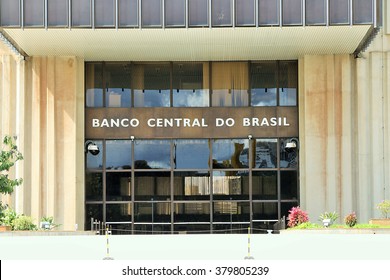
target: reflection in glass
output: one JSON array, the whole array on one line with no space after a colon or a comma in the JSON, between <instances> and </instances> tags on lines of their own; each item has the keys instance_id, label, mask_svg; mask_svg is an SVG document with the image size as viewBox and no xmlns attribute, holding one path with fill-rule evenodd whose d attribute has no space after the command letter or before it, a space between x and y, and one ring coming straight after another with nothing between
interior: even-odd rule
<instances>
[{"instance_id":1,"label":"reflection in glass","mask_svg":"<svg viewBox=\"0 0 390 280\"><path fill-rule=\"evenodd\" d=\"M165 18L166 26L185 26L185 0L165 0Z\"/></svg>"},{"instance_id":2,"label":"reflection in glass","mask_svg":"<svg viewBox=\"0 0 390 280\"><path fill-rule=\"evenodd\" d=\"M253 206L253 220L277 220L278 218L278 203L276 202L268 202L264 203L258 202L254 202L252 208Z\"/></svg>"},{"instance_id":3,"label":"reflection in glass","mask_svg":"<svg viewBox=\"0 0 390 280\"><path fill-rule=\"evenodd\" d=\"M102 169L103 167L103 142L101 141L93 141L98 147L100 152L99 153L98 155L93 155L89 152L87 152L86 165L88 170L89 169ZM86 142L88 141L87 139Z\"/></svg>"},{"instance_id":4,"label":"reflection in glass","mask_svg":"<svg viewBox=\"0 0 390 280\"><path fill-rule=\"evenodd\" d=\"M142 17L141 15L142 22L142 26L147 27L157 26L161 26L162 18L161 0L143 0L141 1L142 13Z\"/></svg>"},{"instance_id":5,"label":"reflection in glass","mask_svg":"<svg viewBox=\"0 0 390 280\"><path fill-rule=\"evenodd\" d=\"M110 201L130 201L131 199L131 173L129 172L111 172L106 174L106 190L107 200Z\"/></svg>"},{"instance_id":6,"label":"reflection in glass","mask_svg":"<svg viewBox=\"0 0 390 280\"><path fill-rule=\"evenodd\" d=\"M102 83L103 75L102 64L98 63L87 63L86 66L86 107L103 107L103 87Z\"/></svg>"},{"instance_id":7,"label":"reflection in glass","mask_svg":"<svg viewBox=\"0 0 390 280\"><path fill-rule=\"evenodd\" d=\"M326 6L325 1L327 0L304 0L306 1L305 5L306 11L305 16L306 14L306 24L309 25L325 25L326 23Z\"/></svg>"},{"instance_id":8,"label":"reflection in glass","mask_svg":"<svg viewBox=\"0 0 390 280\"><path fill-rule=\"evenodd\" d=\"M278 197L277 196L277 172L275 171L256 171L252 173L252 191L253 199L256 200L269 200L274 199L275 201Z\"/></svg>"},{"instance_id":9,"label":"reflection in glass","mask_svg":"<svg viewBox=\"0 0 390 280\"><path fill-rule=\"evenodd\" d=\"M208 21L209 7L209 0L189 0L189 26L207 26L209 25Z\"/></svg>"},{"instance_id":10,"label":"reflection in glass","mask_svg":"<svg viewBox=\"0 0 390 280\"><path fill-rule=\"evenodd\" d=\"M119 27L135 26L133 27L138 26L138 0L120 0L118 1L119 9L118 7L119 19Z\"/></svg>"},{"instance_id":11,"label":"reflection in glass","mask_svg":"<svg viewBox=\"0 0 390 280\"><path fill-rule=\"evenodd\" d=\"M213 62L212 65L212 107L237 107L248 106L248 64L245 62Z\"/></svg>"},{"instance_id":12,"label":"reflection in glass","mask_svg":"<svg viewBox=\"0 0 390 280\"><path fill-rule=\"evenodd\" d=\"M277 139L257 139L256 142L255 152L254 159L255 163L254 168L276 168L277 154Z\"/></svg>"},{"instance_id":13,"label":"reflection in glass","mask_svg":"<svg viewBox=\"0 0 390 280\"><path fill-rule=\"evenodd\" d=\"M283 25L302 25L302 0L283 0L283 5L282 9L283 15Z\"/></svg>"},{"instance_id":14,"label":"reflection in glass","mask_svg":"<svg viewBox=\"0 0 390 280\"><path fill-rule=\"evenodd\" d=\"M134 167L137 169L169 169L171 165L170 156L170 140L135 140L134 159Z\"/></svg>"},{"instance_id":15,"label":"reflection in glass","mask_svg":"<svg viewBox=\"0 0 390 280\"><path fill-rule=\"evenodd\" d=\"M175 203L174 206L174 222L177 223L181 222L184 223L188 223L209 222L210 220L210 202L200 203L196 202L198 203Z\"/></svg>"},{"instance_id":16,"label":"reflection in glass","mask_svg":"<svg viewBox=\"0 0 390 280\"><path fill-rule=\"evenodd\" d=\"M264 62L262 63L255 63L251 65L251 106L277 106L277 66L276 62Z\"/></svg>"},{"instance_id":17,"label":"reflection in glass","mask_svg":"<svg viewBox=\"0 0 390 280\"><path fill-rule=\"evenodd\" d=\"M212 148L213 168L245 168L249 166L249 156L248 151L249 145L247 139L223 139L219 140L214 140Z\"/></svg>"},{"instance_id":18,"label":"reflection in glass","mask_svg":"<svg viewBox=\"0 0 390 280\"><path fill-rule=\"evenodd\" d=\"M131 140L106 140L106 169L131 169Z\"/></svg>"},{"instance_id":19,"label":"reflection in glass","mask_svg":"<svg viewBox=\"0 0 390 280\"><path fill-rule=\"evenodd\" d=\"M212 3L212 25L215 26L231 26L232 24L232 0L213 0Z\"/></svg>"},{"instance_id":20,"label":"reflection in glass","mask_svg":"<svg viewBox=\"0 0 390 280\"><path fill-rule=\"evenodd\" d=\"M249 202L222 201L220 202L213 202L213 221L216 222L236 223L239 222L249 222L250 216L250 211Z\"/></svg>"},{"instance_id":21,"label":"reflection in glass","mask_svg":"<svg viewBox=\"0 0 390 280\"><path fill-rule=\"evenodd\" d=\"M106 107L131 107L131 89L130 85L131 73L131 65L123 63L115 63L113 64L107 63L104 69L106 100Z\"/></svg>"},{"instance_id":22,"label":"reflection in glass","mask_svg":"<svg viewBox=\"0 0 390 280\"><path fill-rule=\"evenodd\" d=\"M283 61L285 62L280 62L279 67L280 72L279 75L279 105L282 106L297 106L297 98L298 76L298 71L297 62L295 61L287 62L289 61Z\"/></svg>"},{"instance_id":23,"label":"reflection in glass","mask_svg":"<svg viewBox=\"0 0 390 280\"><path fill-rule=\"evenodd\" d=\"M174 168L179 169L205 169L209 168L209 157L210 153L209 144L208 140L175 140L174 147L174 164L175 164Z\"/></svg>"},{"instance_id":24,"label":"reflection in glass","mask_svg":"<svg viewBox=\"0 0 390 280\"><path fill-rule=\"evenodd\" d=\"M289 202L281 203L281 217L288 217L289 213L289 209L290 211L292 207L297 207L299 205L298 202L298 201L294 202Z\"/></svg>"},{"instance_id":25,"label":"reflection in glass","mask_svg":"<svg viewBox=\"0 0 390 280\"><path fill-rule=\"evenodd\" d=\"M255 25L255 1L253 0L236 0L236 5L235 9L236 15L236 25L239 26L251 26Z\"/></svg>"},{"instance_id":26,"label":"reflection in glass","mask_svg":"<svg viewBox=\"0 0 390 280\"><path fill-rule=\"evenodd\" d=\"M31 0L27 1L24 1L24 25L27 26L44 26L44 0Z\"/></svg>"},{"instance_id":27,"label":"reflection in glass","mask_svg":"<svg viewBox=\"0 0 390 280\"><path fill-rule=\"evenodd\" d=\"M48 12L47 11L48 22L48 26L68 26L68 12L69 10L68 5L69 1L67 0L51 0L47 2L47 6Z\"/></svg>"},{"instance_id":28,"label":"reflection in glass","mask_svg":"<svg viewBox=\"0 0 390 280\"><path fill-rule=\"evenodd\" d=\"M195 171L190 171L186 172L174 172L174 200L208 200L210 197L210 173L199 173Z\"/></svg>"},{"instance_id":29,"label":"reflection in glass","mask_svg":"<svg viewBox=\"0 0 390 280\"><path fill-rule=\"evenodd\" d=\"M280 178L281 190L281 198L284 199L292 199L296 200L298 199L297 186L297 171L295 170L293 171L281 171L280 175L281 179Z\"/></svg>"},{"instance_id":30,"label":"reflection in glass","mask_svg":"<svg viewBox=\"0 0 390 280\"><path fill-rule=\"evenodd\" d=\"M249 172L246 173L234 171L213 171L213 195L214 199L227 199L231 198L238 199L245 199L243 200L249 199Z\"/></svg>"},{"instance_id":31,"label":"reflection in glass","mask_svg":"<svg viewBox=\"0 0 390 280\"><path fill-rule=\"evenodd\" d=\"M72 8L72 26L91 26L91 1L89 0L72 0L71 6Z\"/></svg>"},{"instance_id":32,"label":"reflection in glass","mask_svg":"<svg viewBox=\"0 0 390 280\"><path fill-rule=\"evenodd\" d=\"M356 24L368 24L373 23L373 5L372 1L364 0L354 0L353 3L353 23Z\"/></svg>"},{"instance_id":33,"label":"reflection in glass","mask_svg":"<svg viewBox=\"0 0 390 280\"><path fill-rule=\"evenodd\" d=\"M350 9L349 4L349 0L329 0L329 7L330 13L329 18L330 24L349 24L350 20L349 19L349 13Z\"/></svg>"},{"instance_id":34,"label":"reflection in glass","mask_svg":"<svg viewBox=\"0 0 390 280\"><path fill-rule=\"evenodd\" d=\"M175 224L174 227L174 232L179 234L182 233L201 234L209 234L210 232L210 225L208 224Z\"/></svg>"},{"instance_id":35,"label":"reflection in glass","mask_svg":"<svg viewBox=\"0 0 390 280\"><path fill-rule=\"evenodd\" d=\"M86 173L85 180L85 200L88 201L102 201L103 199L103 184L102 173Z\"/></svg>"},{"instance_id":36,"label":"reflection in glass","mask_svg":"<svg viewBox=\"0 0 390 280\"><path fill-rule=\"evenodd\" d=\"M139 201L164 200L170 200L170 172L136 172L134 181L135 191L135 200Z\"/></svg>"},{"instance_id":37,"label":"reflection in glass","mask_svg":"<svg viewBox=\"0 0 390 280\"><path fill-rule=\"evenodd\" d=\"M121 203L123 204L107 204L106 207L106 221L109 222L131 222L131 215L132 207L131 203L127 203L125 204Z\"/></svg>"},{"instance_id":38,"label":"reflection in glass","mask_svg":"<svg viewBox=\"0 0 390 280\"><path fill-rule=\"evenodd\" d=\"M141 222L153 224L152 223L170 222L171 205L170 203L158 202L159 203L153 202L155 203L135 203L134 206L134 214L135 222Z\"/></svg>"},{"instance_id":39,"label":"reflection in glass","mask_svg":"<svg viewBox=\"0 0 390 280\"><path fill-rule=\"evenodd\" d=\"M281 0L259 0L259 25L279 25L279 1Z\"/></svg>"},{"instance_id":40,"label":"reflection in glass","mask_svg":"<svg viewBox=\"0 0 390 280\"><path fill-rule=\"evenodd\" d=\"M20 26L20 1L10 0L2 0L1 3L1 10L0 8L1 16L1 26Z\"/></svg>"},{"instance_id":41,"label":"reflection in glass","mask_svg":"<svg viewBox=\"0 0 390 280\"><path fill-rule=\"evenodd\" d=\"M95 26L100 27L115 26L115 1L98 0L94 0L95 14Z\"/></svg>"},{"instance_id":42,"label":"reflection in glass","mask_svg":"<svg viewBox=\"0 0 390 280\"><path fill-rule=\"evenodd\" d=\"M96 220L100 222L103 221L103 205L101 204L86 204L85 209L85 229L87 230L91 230L91 219Z\"/></svg>"},{"instance_id":43,"label":"reflection in glass","mask_svg":"<svg viewBox=\"0 0 390 280\"><path fill-rule=\"evenodd\" d=\"M284 148L286 144L287 139L280 139L281 142L280 147L281 145L280 156L280 168L297 168L298 166L298 153L297 149L286 149Z\"/></svg>"}]
</instances>

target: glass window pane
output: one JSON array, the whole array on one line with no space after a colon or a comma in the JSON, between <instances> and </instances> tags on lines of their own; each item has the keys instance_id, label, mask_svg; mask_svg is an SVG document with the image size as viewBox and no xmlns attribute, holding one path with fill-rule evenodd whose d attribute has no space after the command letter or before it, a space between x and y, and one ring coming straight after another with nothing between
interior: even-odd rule
<instances>
[{"instance_id":1,"label":"glass window pane","mask_svg":"<svg viewBox=\"0 0 390 280\"><path fill-rule=\"evenodd\" d=\"M189 0L189 26L207 26L209 25L208 21L209 7L209 0Z\"/></svg>"},{"instance_id":2,"label":"glass window pane","mask_svg":"<svg viewBox=\"0 0 390 280\"><path fill-rule=\"evenodd\" d=\"M250 222L250 211L249 202L222 201L218 202L213 202L213 222L226 222L229 228L233 223L242 222ZM246 228L247 230L247 225Z\"/></svg>"},{"instance_id":3,"label":"glass window pane","mask_svg":"<svg viewBox=\"0 0 390 280\"><path fill-rule=\"evenodd\" d=\"M145 201L170 200L171 195L170 181L171 183L170 176L170 172L136 172L134 180L135 196L135 201Z\"/></svg>"},{"instance_id":4,"label":"glass window pane","mask_svg":"<svg viewBox=\"0 0 390 280\"><path fill-rule=\"evenodd\" d=\"M209 63L196 63L192 64L186 63L174 63L173 66L173 107L209 107L209 90L208 75L209 71L208 67Z\"/></svg>"},{"instance_id":5,"label":"glass window pane","mask_svg":"<svg viewBox=\"0 0 390 280\"><path fill-rule=\"evenodd\" d=\"M188 233L193 234L208 234L211 232L210 229L210 224L189 224L185 223L187 224L175 224L174 227L174 232L180 234L184 233L184 234Z\"/></svg>"},{"instance_id":6,"label":"glass window pane","mask_svg":"<svg viewBox=\"0 0 390 280\"><path fill-rule=\"evenodd\" d=\"M208 202L204 202L198 203L175 203L174 206L174 222L177 223L181 222L182 223L190 223L209 222L210 220L210 203Z\"/></svg>"},{"instance_id":7,"label":"glass window pane","mask_svg":"<svg viewBox=\"0 0 390 280\"><path fill-rule=\"evenodd\" d=\"M272 220L277 220L278 218L278 204L275 202L267 202L265 203L261 202L259 202L253 203L253 220L261 221Z\"/></svg>"},{"instance_id":8,"label":"glass window pane","mask_svg":"<svg viewBox=\"0 0 390 280\"><path fill-rule=\"evenodd\" d=\"M281 179L280 185L281 183L281 199L292 199L297 200L298 198L297 177L297 171L281 171L280 174Z\"/></svg>"},{"instance_id":9,"label":"glass window pane","mask_svg":"<svg viewBox=\"0 0 390 280\"><path fill-rule=\"evenodd\" d=\"M283 6L282 10L283 14L283 25L302 25L302 0L283 0Z\"/></svg>"},{"instance_id":10,"label":"glass window pane","mask_svg":"<svg viewBox=\"0 0 390 280\"><path fill-rule=\"evenodd\" d=\"M101 222L103 221L103 205L101 204L86 204L85 209L85 218L86 216L85 223L85 229L87 230L91 230L91 219Z\"/></svg>"},{"instance_id":11,"label":"glass window pane","mask_svg":"<svg viewBox=\"0 0 390 280\"><path fill-rule=\"evenodd\" d=\"M212 147L213 168L217 169L220 168L247 168L249 164L249 154L248 152L249 144L247 139L223 139L219 140L214 140Z\"/></svg>"},{"instance_id":12,"label":"glass window pane","mask_svg":"<svg viewBox=\"0 0 390 280\"><path fill-rule=\"evenodd\" d=\"M185 6L185 0L165 0L165 16L166 26L185 26L185 17L186 13Z\"/></svg>"},{"instance_id":13,"label":"glass window pane","mask_svg":"<svg viewBox=\"0 0 390 280\"><path fill-rule=\"evenodd\" d=\"M210 175L208 172L204 173L193 171L174 172L174 200L210 200Z\"/></svg>"},{"instance_id":14,"label":"glass window pane","mask_svg":"<svg viewBox=\"0 0 390 280\"><path fill-rule=\"evenodd\" d=\"M278 166L276 165L277 159L277 139L257 139L256 142L255 155L254 159L255 163L254 168L275 168Z\"/></svg>"},{"instance_id":15,"label":"glass window pane","mask_svg":"<svg viewBox=\"0 0 390 280\"><path fill-rule=\"evenodd\" d=\"M248 63L244 62L216 62L212 64L212 107L237 107L248 106L248 90L249 86L248 81Z\"/></svg>"},{"instance_id":16,"label":"glass window pane","mask_svg":"<svg viewBox=\"0 0 390 280\"><path fill-rule=\"evenodd\" d=\"M252 173L252 191L253 199L256 200L275 200L278 198L277 189L277 172L275 171L257 171Z\"/></svg>"},{"instance_id":17,"label":"glass window pane","mask_svg":"<svg viewBox=\"0 0 390 280\"><path fill-rule=\"evenodd\" d=\"M213 171L213 198L216 200L226 199L245 200L249 199L249 172L227 171Z\"/></svg>"},{"instance_id":18,"label":"glass window pane","mask_svg":"<svg viewBox=\"0 0 390 280\"><path fill-rule=\"evenodd\" d=\"M297 106L297 99L298 77L298 69L297 62L293 62L281 62L279 65L280 72L279 77L279 106Z\"/></svg>"},{"instance_id":19,"label":"glass window pane","mask_svg":"<svg viewBox=\"0 0 390 280\"><path fill-rule=\"evenodd\" d=\"M231 26L232 24L232 0L213 0L212 3L212 25L215 26Z\"/></svg>"},{"instance_id":20,"label":"glass window pane","mask_svg":"<svg viewBox=\"0 0 390 280\"><path fill-rule=\"evenodd\" d=\"M381 27L383 23L382 12L383 12L382 7L383 9L383 1L381 0L373 0L376 1L376 22L377 26L380 26Z\"/></svg>"},{"instance_id":21,"label":"glass window pane","mask_svg":"<svg viewBox=\"0 0 390 280\"><path fill-rule=\"evenodd\" d=\"M282 139L284 138L280 139L281 143L280 144L281 148L280 153L280 168L297 168L298 166L298 154L297 149L286 149L285 147L288 139Z\"/></svg>"},{"instance_id":22,"label":"glass window pane","mask_svg":"<svg viewBox=\"0 0 390 280\"><path fill-rule=\"evenodd\" d=\"M325 25L326 23L326 7L325 0L306 0L306 24L309 25Z\"/></svg>"},{"instance_id":23,"label":"glass window pane","mask_svg":"<svg viewBox=\"0 0 390 280\"><path fill-rule=\"evenodd\" d=\"M131 223L132 209L132 204L130 203L125 203L120 204L107 204L106 207L106 221L109 222L127 222ZM131 227L127 229L127 231L131 231ZM116 230L115 233L118 233L118 230ZM129 234L129 232L126 233Z\"/></svg>"},{"instance_id":24,"label":"glass window pane","mask_svg":"<svg viewBox=\"0 0 390 280\"><path fill-rule=\"evenodd\" d=\"M68 26L68 13L69 9L68 4L68 0L49 0L51 1L47 1L48 9L48 26Z\"/></svg>"},{"instance_id":25,"label":"glass window pane","mask_svg":"<svg viewBox=\"0 0 390 280\"><path fill-rule=\"evenodd\" d=\"M106 173L106 199L109 201L130 201L131 199L131 173L129 172L110 172Z\"/></svg>"},{"instance_id":26,"label":"glass window pane","mask_svg":"<svg viewBox=\"0 0 390 280\"><path fill-rule=\"evenodd\" d=\"M103 199L103 184L102 173L86 173L85 180L85 200L88 201L102 201Z\"/></svg>"},{"instance_id":27,"label":"glass window pane","mask_svg":"<svg viewBox=\"0 0 390 280\"><path fill-rule=\"evenodd\" d=\"M133 80L134 94L134 107L170 107L170 64L146 64L144 65L134 65L132 73Z\"/></svg>"},{"instance_id":28,"label":"glass window pane","mask_svg":"<svg viewBox=\"0 0 390 280\"><path fill-rule=\"evenodd\" d=\"M91 1L89 0L72 0L72 26L91 26Z\"/></svg>"},{"instance_id":29,"label":"glass window pane","mask_svg":"<svg viewBox=\"0 0 390 280\"><path fill-rule=\"evenodd\" d=\"M280 15L279 8L279 1L281 0L259 0L259 10L258 14L259 20L259 25L279 25L279 13Z\"/></svg>"},{"instance_id":30,"label":"glass window pane","mask_svg":"<svg viewBox=\"0 0 390 280\"><path fill-rule=\"evenodd\" d=\"M115 26L115 0L108 0L110 1L104 0L95 0L94 4L95 10L95 26L100 27L111 26Z\"/></svg>"},{"instance_id":31,"label":"glass window pane","mask_svg":"<svg viewBox=\"0 0 390 280\"><path fill-rule=\"evenodd\" d=\"M116 170L127 169L131 169L131 147L132 141L128 140L106 140L106 169L110 170L114 169Z\"/></svg>"},{"instance_id":32,"label":"glass window pane","mask_svg":"<svg viewBox=\"0 0 390 280\"><path fill-rule=\"evenodd\" d=\"M28 1L24 1L24 25L27 26L44 26L44 1L42 0L30 0Z\"/></svg>"},{"instance_id":33,"label":"glass window pane","mask_svg":"<svg viewBox=\"0 0 390 280\"><path fill-rule=\"evenodd\" d=\"M130 26L138 26L138 0L120 0L118 1L119 9L118 7L119 19L119 26L123 27Z\"/></svg>"},{"instance_id":34,"label":"glass window pane","mask_svg":"<svg viewBox=\"0 0 390 280\"><path fill-rule=\"evenodd\" d=\"M162 15L161 0L143 0L141 1L142 9L142 26L146 27L155 26L162 26Z\"/></svg>"},{"instance_id":35,"label":"glass window pane","mask_svg":"<svg viewBox=\"0 0 390 280\"><path fill-rule=\"evenodd\" d=\"M290 211L292 207L296 207L300 205L298 203L297 201L295 202L289 202L281 203L281 217L283 217L283 215L286 219L287 218L289 214L289 209Z\"/></svg>"},{"instance_id":36,"label":"glass window pane","mask_svg":"<svg viewBox=\"0 0 390 280\"><path fill-rule=\"evenodd\" d=\"M141 222L153 224L153 223L170 222L171 204L169 203L160 202L156 203L134 203L134 212L135 222ZM150 231L154 231L159 230L159 226L154 224L154 228L149 228Z\"/></svg>"},{"instance_id":37,"label":"glass window pane","mask_svg":"<svg viewBox=\"0 0 390 280\"><path fill-rule=\"evenodd\" d=\"M276 62L266 62L260 63L252 64L251 69L251 106L277 106L277 66Z\"/></svg>"},{"instance_id":38,"label":"glass window pane","mask_svg":"<svg viewBox=\"0 0 390 280\"><path fill-rule=\"evenodd\" d=\"M251 26L255 25L255 4L254 0L236 0L236 5L235 9L236 15L236 25L239 26Z\"/></svg>"},{"instance_id":39,"label":"glass window pane","mask_svg":"<svg viewBox=\"0 0 390 280\"><path fill-rule=\"evenodd\" d=\"M330 24L348 24L350 23L349 16L350 13L349 0L329 0L330 20L329 18Z\"/></svg>"},{"instance_id":40,"label":"glass window pane","mask_svg":"<svg viewBox=\"0 0 390 280\"><path fill-rule=\"evenodd\" d=\"M87 152L86 165L88 170L89 169L102 169L103 167L103 142L101 141L95 141L95 140L91 142L95 143L98 147L100 152L96 155L94 155L89 152ZM89 140L85 141L88 142L88 141Z\"/></svg>"},{"instance_id":41,"label":"glass window pane","mask_svg":"<svg viewBox=\"0 0 390 280\"><path fill-rule=\"evenodd\" d=\"M209 169L209 154L210 156L209 141L207 140L176 140L174 143L174 168L179 169Z\"/></svg>"},{"instance_id":42,"label":"glass window pane","mask_svg":"<svg viewBox=\"0 0 390 280\"><path fill-rule=\"evenodd\" d=\"M106 107L131 107L131 89L130 85L131 81L131 64L121 63L115 63L111 64L109 63L105 65L105 70L104 75L105 79Z\"/></svg>"},{"instance_id":43,"label":"glass window pane","mask_svg":"<svg viewBox=\"0 0 390 280\"><path fill-rule=\"evenodd\" d=\"M373 23L373 4L371 0L354 0L353 3L353 16L354 20L353 23L356 24L368 24Z\"/></svg>"},{"instance_id":44,"label":"glass window pane","mask_svg":"<svg viewBox=\"0 0 390 280\"><path fill-rule=\"evenodd\" d=\"M0 1L1 5L1 25L4 26L20 26L20 8L19 1L11 0L2 0Z\"/></svg>"},{"instance_id":45,"label":"glass window pane","mask_svg":"<svg viewBox=\"0 0 390 280\"><path fill-rule=\"evenodd\" d=\"M103 107L103 94L102 75L103 71L102 68L102 64L98 63L90 63L86 65L86 107Z\"/></svg>"},{"instance_id":46,"label":"glass window pane","mask_svg":"<svg viewBox=\"0 0 390 280\"><path fill-rule=\"evenodd\" d=\"M170 156L170 140L135 140L134 157L134 167L137 169L169 169L171 165Z\"/></svg>"}]
</instances>

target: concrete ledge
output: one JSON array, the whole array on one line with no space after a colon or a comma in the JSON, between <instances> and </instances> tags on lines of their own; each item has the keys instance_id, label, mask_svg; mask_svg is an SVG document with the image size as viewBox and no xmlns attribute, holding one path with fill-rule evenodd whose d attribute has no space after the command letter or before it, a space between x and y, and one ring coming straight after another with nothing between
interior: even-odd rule
<instances>
[{"instance_id":1,"label":"concrete ledge","mask_svg":"<svg viewBox=\"0 0 390 280\"><path fill-rule=\"evenodd\" d=\"M390 228L372 228L354 229L356 228L348 229L331 229L326 228L322 229L308 229L284 230L280 230L280 234L390 234Z\"/></svg>"},{"instance_id":2,"label":"concrete ledge","mask_svg":"<svg viewBox=\"0 0 390 280\"><path fill-rule=\"evenodd\" d=\"M71 236L90 235L95 235L95 232L89 231L55 231L45 230L47 231L41 230L37 230L39 231L10 231L0 232L0 237L3 236Z\"/></svg>"}]
</instances>

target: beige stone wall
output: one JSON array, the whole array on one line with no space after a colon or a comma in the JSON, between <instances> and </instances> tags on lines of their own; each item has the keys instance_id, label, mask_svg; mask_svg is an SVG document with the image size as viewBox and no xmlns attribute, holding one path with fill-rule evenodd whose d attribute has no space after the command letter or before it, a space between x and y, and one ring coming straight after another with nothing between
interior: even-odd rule
<instances>
[{"instance_id":1,"label":"beige stone wall","mask_svg":"<svg viewBox=\"0 0 390 280\"><path fill-rule=\"evenodd\" d=\"M1 110L1 125L0 136L6 134L17 135L19 140L19 146L24 156L24 160L16 169L23 178L24 182L11 197L3 198L12 204L18 212L33 216L37 223L42 216L54 216L55 222L61 224L61 229L68 230L74 230L77 223L80 230L84 227L84 85L84 60L73 57L32 57L24 61L19 61L8 55L3 55L0 69L2 78L0 106Z\"/></svg>"}]
</instances>

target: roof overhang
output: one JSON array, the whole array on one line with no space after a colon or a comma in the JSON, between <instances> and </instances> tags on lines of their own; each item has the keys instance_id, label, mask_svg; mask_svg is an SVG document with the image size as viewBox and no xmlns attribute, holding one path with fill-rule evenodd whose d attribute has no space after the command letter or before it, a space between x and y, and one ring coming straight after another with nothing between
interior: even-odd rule
<instances>
[{"instance_id":1,"label":"roof overhang","mask_svg":"<svg viewBox=\"0 0 390 280\"><path fill-rule=\"evenodd\" d=\"M352 26L327 26L285 27L211 28L165 29L34 29L22 29L2 28L2 33L7 37L27 56L75 56L83 58L87 61L204 61L247 60L275 60L296 59L307 54L313 55L330 54L350 54L354 52L365 37L372 29L372 25L356 25Z\"/></svg>"}]
</instances>

